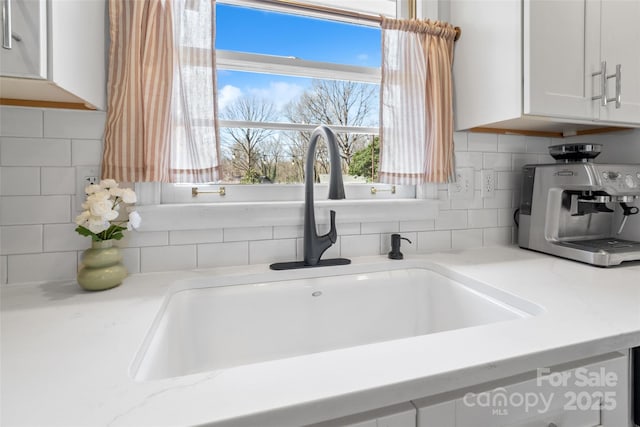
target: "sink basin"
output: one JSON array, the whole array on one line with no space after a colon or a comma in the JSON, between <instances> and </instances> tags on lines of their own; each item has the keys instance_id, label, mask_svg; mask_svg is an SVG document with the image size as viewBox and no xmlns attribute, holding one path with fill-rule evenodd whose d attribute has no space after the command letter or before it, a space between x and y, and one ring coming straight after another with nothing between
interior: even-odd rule
<instances>
[{"instance_id":1,"label":"sink basin","mask_svg":"<svg viewBox=\"0 0 640 427\"><path fill-rule=\"evenodd\" d=\"M530 317L540 311L537 306L483 284L467 280L462 283L426 268L406 268L392 270L243 284L207 286L206 280L198 279L191 286L168 295L132 367L132 376L139 381L159 379L363 345Z\"/></svg>"}]
</instances>

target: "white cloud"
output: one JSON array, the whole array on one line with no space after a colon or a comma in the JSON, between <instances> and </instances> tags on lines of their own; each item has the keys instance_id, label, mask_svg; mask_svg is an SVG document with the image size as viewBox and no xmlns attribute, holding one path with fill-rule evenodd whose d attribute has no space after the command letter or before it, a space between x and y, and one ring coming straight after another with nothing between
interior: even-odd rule
<instances>
[{"instance_id":1,"label":"white cloud","mask_svg":"<svg viewBox=\"0 0 640 427\"><path fill-rule=\"evenodd\" d=\"M364 53L357 55L357 59L362 62L365 62L369 59L369 55Z\"/></svg>"},{"instance_id":2,"label":"white cloud","mask_svg":"<svg viewBox=\"0 0 640 427\"><path fill-rule=\"evenodd\" d=\"M270 82L269 87L259 88L252 88L248 90L252 95L272 101L276 106L276 108L280 109L294 99L300 96L304 91L304 87L295 83L279 82Z\"/></svg>"},{"instance_id":3,"label":"white cloud","mask_svg":"<svg viewBox=\"0 0 640 427\"><path fill-rule=\"evenodd\" d=\"M242 91L240 88L230 85L225 85L218 93L218 102L219 112L223 111L226 107L242 96Z\"/></svg>"}]
</instances>

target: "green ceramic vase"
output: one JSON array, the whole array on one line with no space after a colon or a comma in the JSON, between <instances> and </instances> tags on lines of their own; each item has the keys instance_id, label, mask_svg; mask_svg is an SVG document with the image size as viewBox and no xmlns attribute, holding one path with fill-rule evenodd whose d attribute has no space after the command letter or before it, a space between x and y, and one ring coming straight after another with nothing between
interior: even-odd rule
<instances>
[{"instance_id":1,"label":"green ceramic vase","mask_svg":"<svg viewBox=\"0 0 640 427\"><path fill-rule=\"evenodd\" d=\"M126 269L122 263L122 254L119 248L113 246L113 240L105 240L103 241L92 241L92 247L84 252L82 256L82 266L77 275L77 281L82 288L92 291L97 291L109 289L120 285L124 279L128 274Z\"/></svg>"}]
</instances>

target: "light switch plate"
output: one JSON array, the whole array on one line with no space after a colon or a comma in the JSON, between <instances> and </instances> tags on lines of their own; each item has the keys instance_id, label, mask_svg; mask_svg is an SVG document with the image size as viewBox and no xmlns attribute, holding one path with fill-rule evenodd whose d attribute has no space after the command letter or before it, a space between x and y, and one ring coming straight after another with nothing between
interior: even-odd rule
<instances>
[{"instance_id":1,"label":"light switch plate","mask_svg":"<svg viewBox=\"0 0 640 427\"><path fill-rule=\"evenodd\" d=\"M76 169L76 183L75 206L75 211L82 211L82 203L86 200L85 187L90 184L99 182L100 172L100 167L84 166L78 166Z\"/></svg>"},{"instance_id":2,"label":"light switch plate","mask_svg":"<svg viewBox=\"0 0 640 427\"><path fill-rule=\"evenodd\" d=\"M455 182L448 184L449 199L454 200L472 200L474 197L474 168L461 168L455 170Z\"/></svg>"}]
</instances>

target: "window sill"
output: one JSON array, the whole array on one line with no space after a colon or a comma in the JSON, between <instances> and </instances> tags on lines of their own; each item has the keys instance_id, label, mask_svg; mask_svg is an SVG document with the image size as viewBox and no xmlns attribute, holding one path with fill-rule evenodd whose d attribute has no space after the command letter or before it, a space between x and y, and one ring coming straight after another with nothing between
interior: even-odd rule
<instances>
[{"instance_id":1,"label":"window sill","mask_svg":"<svg viewBox=\"0 0 640 427\"><path fill-rule=\"evenodd\" d=\"M303 226L304 201L288 201L286 202L248 202L226 203L171 204L138 206L137 210L143 219L139 231L200 230L207 229L255 226ZM327 200L315 201L315 212L317 224L329 223L329 210L336 210L336 223L350 223L421 220L434 219L438 213L438 201L430 199L347 200Z\"/></svg>"}]
</instances>

